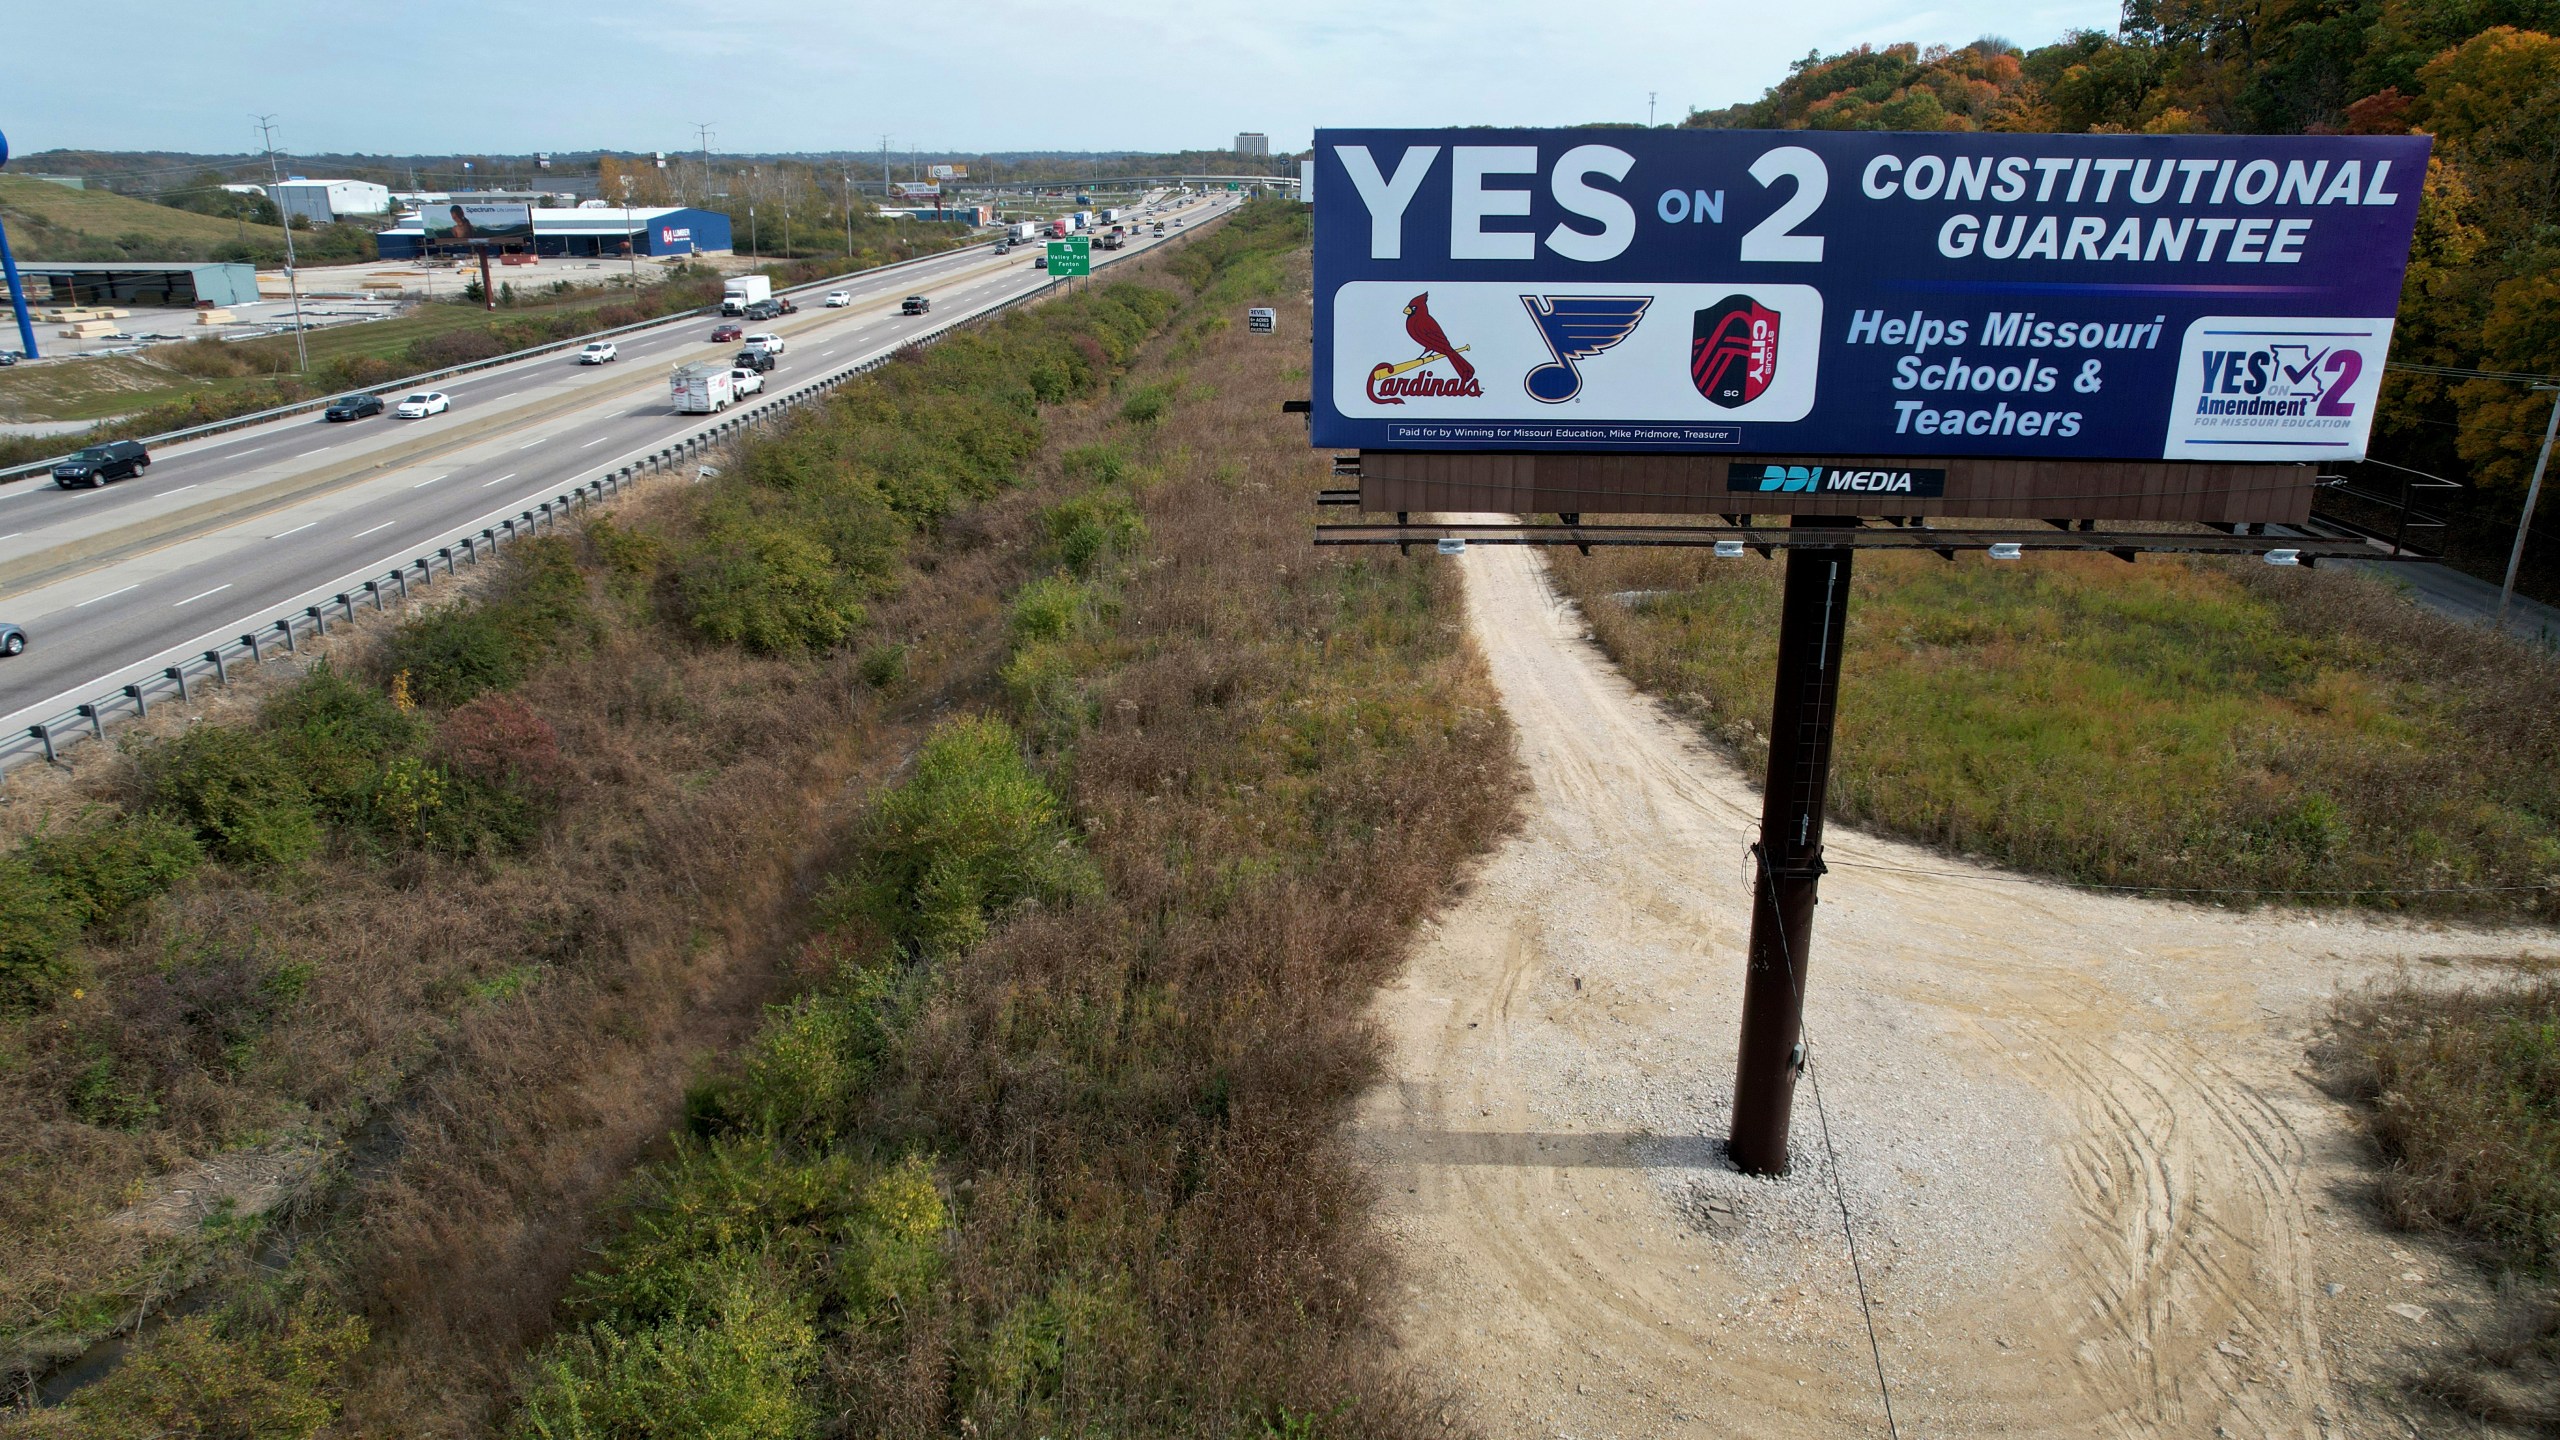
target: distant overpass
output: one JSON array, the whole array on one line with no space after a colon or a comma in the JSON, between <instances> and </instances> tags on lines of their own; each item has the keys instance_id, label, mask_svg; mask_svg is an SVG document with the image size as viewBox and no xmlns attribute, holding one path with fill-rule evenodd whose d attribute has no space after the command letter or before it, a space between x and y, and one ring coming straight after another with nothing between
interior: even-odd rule
<instances>
[{"instance_id":1,"label":"distant overpass","mask_svg":"<svg viewBox=\"0 0 2560 1440\"><path fill-rule=\"evenodd\" d=\"M1232 182L1242 189L1269 188L1295 194L1300 183L1295 175L1239 175L1169 174L1010 181L997 183L946 180L945 185L970 194L1016 194L1057 190L1141 189L1153 186L1189 185L1217 190Z\"/></svg>"}]
</instances>

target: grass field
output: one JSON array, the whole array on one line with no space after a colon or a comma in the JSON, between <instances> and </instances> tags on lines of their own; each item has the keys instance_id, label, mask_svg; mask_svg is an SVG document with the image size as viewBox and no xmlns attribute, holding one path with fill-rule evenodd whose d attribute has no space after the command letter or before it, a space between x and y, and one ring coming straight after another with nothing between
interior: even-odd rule
<instances>
[{"instance_id":1,"label":"grass field","mask_svg":"<svg viewBox=\"0 0 2560 1440\"><path fill-rule=\"evenodd\" d=\"M1858 560L1839 720L1832 811L1843 820L2027 870L2095 884L2339 892L2299 898L2476 913L2555 913L2560 889L2471 890L2467 887L2551 887L2560 870L2560 662L2410 605L2381 581L2326 570L2309 574L2213 563L2044 557L2017 566L1875 555ZM1625 672L1728 744L1755 778L1764 762L1780 564L1651 550L1559 557L1554 571Z\"/></svg>"},{"instance_id":2,"label":"grass field","mask_svg":"<svg viewBox=\"0 0 2560 1440\"><path fill-rule=\"evenodd\" d=\"M190 258L218 246L245 242L259 248L282 248L285 236L279 227L244 224L119 195L102 189L77 190L26 177L0 174L0 218L4 218L17 256L29 260L88 258L78 251L78 240L135 237L170 251L164 258Z\"/></svg>"}]
</instances>

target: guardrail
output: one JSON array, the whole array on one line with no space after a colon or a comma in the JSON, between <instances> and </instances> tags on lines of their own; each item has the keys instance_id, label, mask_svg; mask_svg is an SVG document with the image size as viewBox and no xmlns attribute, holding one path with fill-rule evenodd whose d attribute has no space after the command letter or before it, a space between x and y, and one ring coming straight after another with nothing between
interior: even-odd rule
<instances>
[{"instance_id":1,"label":"guardrail","mask_svg":"<svg viewBox=\"0 0 2560 1440\"><path fill-rule=\"evenodd\" d=\"M702 312L692 311L581 334L483 359L402 377L395 386L375 386L367 389L406 388L472 372L492 369L591 343L704 318ZM140 438L148 446L171 444L218 434L324 408L340 397L333 394ZM928 255L884 264L786 288L776 293L795 295L854 280L945 260L970 248L962 246ZM67 456L54 457L0 469L0 485L46 472Z\"/></svg>"},{"instance_id":2,"label":"guardrail","mask_svg":"<svg viewBox=\"0 0 2560 1440\"><path fill-rule=\"evenodd\" d=\"M275 646L297 654L303 638L325 636L333 617L351 623L361 603L383 611L392 599L407 600L412 585L431 587L440 562L448 579L461 563L475 567L505 544L540 532L572 513L617 496L644 477L664 473L781 416L783 412L892 362L906 348L932 344L963 328L1054 293L1055 281L912 337L886 353L842 367L712 423L656 450L493 523L469 530L384 572L363 572L320 587L323 597L314 603L288 605L284 612L243 632L0 739L0 779L17 766L40 759L50 764L78 744L105 741L108 723L147 718L152 705L173 697L183 704L204 680L226 687L235 662L262 663ZM1201 234L1226 217L1213 215L1189 235Z\"/></svg>"}]
</instances>

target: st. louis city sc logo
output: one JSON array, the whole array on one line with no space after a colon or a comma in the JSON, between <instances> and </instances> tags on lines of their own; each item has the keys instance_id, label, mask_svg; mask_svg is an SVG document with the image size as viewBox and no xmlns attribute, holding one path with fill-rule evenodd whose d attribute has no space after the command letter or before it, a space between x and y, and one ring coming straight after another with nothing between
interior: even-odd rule
<instances>
[{"instance_id":1,"label":"st. louis city sc logo","mask_svg":"<svg viewBox=\"0 0 2560 1440\"><path fill-rule=\"evenodd\" d=\"M1694 386L1705 399L1724 408L1740 408L1763 395L1776 378L1781 315L1748 297L1737 295L1695 313L1690 367Z\"/></svg>"},{"instance_id":2,"label":"st. louis city sc logo","mask_svg":"<svg viewBox=\"0 0 2560 1440\"><path fill-rule=\"evenodd\" d=\"M1631 334L1654 300L1650 297L1521 296L1522 301L1553 359L1530 370L1523 381L1529 396L1544 403L1557 404L1574 399L1583 389L1583 379L1575 362L1591 358L1619 344Z\"/></svg>"},{"instance_id":3,"label":"st. louis city sc logo","mask_svg":"<svg viewBox=\"0 0 2560 1440\"><path fill-rule=\"evenodd\" d=\"M1468 347L1453 344L1428 309L1428 292L1416 295L1404 308L1406 333L1422 350L1417 357L1401 362L1379 362L1367 377L1367 395L1371 403L1401 405L1409 398L1481 397L1483 393L1474 365L1463 356ZM1428 367L1444 360L1454 373L1447 376L1435 374Z\"/></svg>"}]
</instances>

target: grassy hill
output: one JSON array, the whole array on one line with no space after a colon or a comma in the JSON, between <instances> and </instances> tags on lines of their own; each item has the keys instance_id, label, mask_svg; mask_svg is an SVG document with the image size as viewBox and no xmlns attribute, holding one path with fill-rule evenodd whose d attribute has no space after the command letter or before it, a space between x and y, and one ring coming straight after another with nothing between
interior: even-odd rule
<instances>
[{"instance_id":1,"label":"grassy hill","mask_svg":"<svg viewBox=\"0 0 2560 1440\"><path fill-rule=\"evenodd\" d=\"M279 227L239 223L119 195L102 189L76 190L33 178L0 174L0 221L5 221L13 248L21 258L36 260L103 260L126 259L179 260L243 259L283 252L284 234Z\"/></svg>"}]
</instances>

